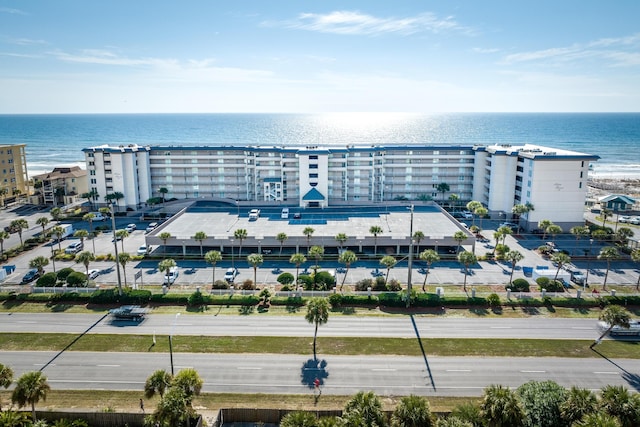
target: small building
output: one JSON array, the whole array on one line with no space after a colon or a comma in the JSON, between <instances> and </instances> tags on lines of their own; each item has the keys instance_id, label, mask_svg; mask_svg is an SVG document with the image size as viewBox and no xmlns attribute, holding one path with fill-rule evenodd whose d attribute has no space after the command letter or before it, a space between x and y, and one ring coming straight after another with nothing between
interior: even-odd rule
<instances>
[{"instance_id":1,"label":"small building","mask_svg":"<svg viewBox=\"0 0 640 427\"><path fill-rule=\"evenodd\" d=\"M20 196L29 196L29 190L26 156L25 151L26 144L15 144L11 145L0 145L0 206L13 202Z\"/></svg>"},{"instance_id":2,"label":"small building","mask_svg":"<svg viewBox=\"0 0 640 427\"><path fill-rule=\"evenodd\" d=\"M599 198L599 202L602 208L605 208L610 210L616 212L628 211L633 210L636 200L626 195L613 194L605 196Z\"/></svg>"},{"instance_id":3,"label":"small building","mask_svg":"<svg viewBox=\"0 0 640 427\"><path fill-rule=\"evenodd\" d=\"M68 205L78 201L81 195L88 192L87 171L82 169L78 166L70 167L55 167L52 172L38 175L33 177L37 192L41 203L53 206Z\"/></svg>"}]
</instances>

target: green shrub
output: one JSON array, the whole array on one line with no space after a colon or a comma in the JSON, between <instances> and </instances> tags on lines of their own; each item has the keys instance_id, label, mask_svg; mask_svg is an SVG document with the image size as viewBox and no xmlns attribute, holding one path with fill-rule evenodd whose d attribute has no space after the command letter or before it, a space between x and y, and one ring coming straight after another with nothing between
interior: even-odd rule
<instances>
[{"instance_id":1,"label":"green shrub","mask_svg":"<svg viewBox=\"0 0 640 427\"><path fill-rule=\"evenodd\" d=\"M397 293L381 293L378 297L379 303L381 306L394 307L404 307L406 304L405 300L401 294Z\"/></svg>"},{"instance_id":2,"label":"green shrub","mask_svg":"<svg viewBox=\"0 0 640 427\"><path fill-rule=\"evenodd\" d=\"M491 307L499 307L501 303L501 301L499 295L495 293L493 293L489 295L486 300L490 308Z\"/></svg>"},{"instance_id":3,"label":"green shrub","mask_svg":"<svg viewBox=\"0 0 640 427\"><path fill-rule=\"evenodd\" d=\"M271 305L290 306L303 306L305 303L304 299L299 297L271 297L270 301Z\"/></svg>"},{"instance_id":4,"label":"green shrub","mask_svg":"<svg viewBox=\"0 0 640 427\"><path fill-rule=\"evenodd\" d=\"M326 271L319 271L314 277L315 287L319 290L325 290L333 288L335 285L335 279L332 274Z\"/></svg>"},{"instance_id":5,"label":"green shrub","mask_svg":"<svg viewBox=\"0 0 640 427\"><path fill-rule=\"evenodd\" d=\"M66 281L68 285L74 287L86 285L87 280L86 275L85 273L76 272L74 271L67 276Z\"/></svg>"},{"instance_id":6,"label":"green shrub","mask_svg":"<svg viewBox=\"0 0 640 427\"><path fill-rule=\"evenodd\" d=\"M245 290L255 290L256 288L255 284L254 284L253 280L249 279L245 279L242 283L240 287L240 289Z\"/></svg>"},{"instance_id":7,"label":"green shrub","mask_svg":"<svg viewBox=\"0 0 640 427\"><path fill-rule=\"evenodd\" d=\"M118 293L117 287L110 289L101 289L92 293L88 301L93 304L111 304L115 303L144 305L145 304L152 300L152 295L150 291L146 290L133 290L129 288L124 288L121 297ZM187 297L184 297L184 302L181 304L186 304Z\"/></svg>"},{"instance_id":8,"label":"green shrub","mask_svg":"<svg viewBox=\"0 0 640 427\"><path fill-rule=\"evenodd\" d=\"M330 295L328 299L330 304L332 308L339 308L342 304L343 298L342 294L336 293L334 293Z\"/></svg>"},{"instance_id":9,"label":"green shrub","mask_svg":"<svg viewBox=\"0 0 640 427\"><path fill-rule=\"evenodd\" d=\"M304 288L304 289L308 289L309 287L313 285L313 281L310 275L299 275L298 278L298 284Z\"/></svg>"},{"instance_id":10,"label":"green shrub","mask_svg":"<svg viewBox=\"0 0 640 427\"><path fill-rule=\"evenodd\" d=\"M387 290L387 286L385 278L385 276L379 276L375 278L372 289L374 291L385 291Z\"/></svg>"},{"instance_id":11,"label":"green shrub","mask_svg":"<svg viewBox=\"0 0 640 427\"><path fill-rule=\"evenodd\" d=\"M530 286L527 280L522 278L518 278L514 280L513 280L510 286L506 287L510 287L512 291L517 292L529 292L530 290Z\"/></svg>"},{"instance_id":12,"label":"green shrub","mask_svg":"<svg viewBox=\"0 0 640 427\"><path fill-rule=\"evenodd\" d=\"M373 288L373 280L369 278L366 278L359 281L355 284L355 291L361 291L359 292L366 291L369 287Z\"/></svg>"},{"instance_id":13,"label":"green shrub","mask_svg":"<svg viewBox=\"0 0 640 427\"><path fill-rule=\"evenodd\" d=\"M396 279L391 279L388 284L387 283L386 289L391 292L397 292L402 290L402 286L400 282Z\"/></svg>"},{"instance_id":14,"label":"green shrub","mask_svg":"<svg viewBox=\"0 0 640 427\"><path fill-rule=\"evenodd\" d=\"M545 289L550 292L563 292L564 290L564 286L562 281L558 280L550 280L548 284Z\"/></svg>"},{"instance_id":15,"label":"green shrub","mask_svg":"<svg viewBox=\"0 0 640 427\"><path fill-rule=\"evenodd\" d=\"M65 268L63 268L57 271L57 276L58 280L62 281L66 281L67 277L76 270L72 269L74 268L67 267Z\"/></svg>"},{"instance_id":16,"label":"green shrub","mask_svg":"<svg viewBox=\"0 0 640 427\"><path fill-rule=\"evenodd\" d=\"M229 289L230 287L230 286L227 281L221 280L216 280L214 284L212 285L212 289Z\"/></svg>"},{"instance_id":17,"label":"green shrub","mask_svg":"<svg viewBox=\"0 0 640 427\"><path fill-rule=\"evenodd\" d=\"M547 277L538 277L536 280L537 285L541 288L545 288L549 285L550 279Z\"/></svg>"},{"instance_id":18,"label":"green shrub","mask_svg":"<svg viewBox=\"0 0 640 427\"><path fill-rule=\"evenodd\" d=\"M281 284L282 285L287 285L291 284L295 281L295 277L291 273L285 272L280 274L277 278L277 282Z\"/></svg>"},{"instance_id":19,"label":"green shrub","mask_svg":"<svg viewBox=\"0 0 640 427\"><path fill-rule=\"evenodd\" d=\"M373 295L371 297L367 296L353 295L342 295L342 305L345 306L374 306L374 307L378 305L379 301L377 297Z\"/></svg>"},{"instance_id":20,"label":"green shrub","mask_svg":"<svg viewBox=\"0 0 640 427\"><path fill-rule=\"evenodd\" d=\"M48 272L50 273L46 273L39 278L36 282L36 286L41 287L53 287L56 285L57 281L57 277L56 273L52 272Z\"/></svg>"}]
</instances>

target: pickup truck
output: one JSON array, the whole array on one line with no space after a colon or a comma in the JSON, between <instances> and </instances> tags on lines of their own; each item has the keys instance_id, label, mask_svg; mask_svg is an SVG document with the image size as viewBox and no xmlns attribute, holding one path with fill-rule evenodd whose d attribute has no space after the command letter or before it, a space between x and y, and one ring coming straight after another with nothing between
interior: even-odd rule
<instances>
[{"instance_id":1,"label":"pickup truck","mask_svg":"<svg viewBox=\"0 0 640 427\"><path fill-rule=\"evenodd\" d=\"M251 209L249 213L249 219L252 220L256 220L259 218L260 214L260 209Z\"/></svg>"}]
</instances>

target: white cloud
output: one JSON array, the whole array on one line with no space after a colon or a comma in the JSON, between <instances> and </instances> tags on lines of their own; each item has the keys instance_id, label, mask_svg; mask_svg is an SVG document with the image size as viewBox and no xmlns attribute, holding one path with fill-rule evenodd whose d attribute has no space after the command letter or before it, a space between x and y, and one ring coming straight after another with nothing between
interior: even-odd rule
<instances>
[{"instance_id":1,"label":"white cloud","mask_svg":"<svg viewBox=\"0 0 640 427\"><path fill-rule=\"evenodd\" d=\"M438 33L446 31L452 31L469 32L469 29L462 26L451 17L438 18L434 13L424 13L411 17L398 18L394 17L381 18L355 11L334 11L326 14L302 13L294 20L277 23L263 23L267 25L283 26L287 28L346 35L376 35L392 33L406 35L424 32Z\"/></svg>"},{"instance_id":2,"label":"white cloud","mask_svg":"<svg viewBox=\"0 0 640 427\"><path fill-rule=\"evenodd\" d=\"M534 62L538 61L555 62L568 62L581 60L589 58L595 59L606 60L606 65L611 66L632 66L639 65L638 51L640 50L640 34L635 34L627 37L615 38L605 38L582 44L576 44L564 47L558 47L534 51L523 52L507 55L503 60L504 63L511 64L522 62Z\"/></svg>"},{"instance_id":3,"label":"white cloud","mask_svg":"<svg viewBox=\"0 0 640 427\"><path fill-rule=\"evenodd\" d=\"M27 15L27 13L21 10L13 8L1 7L0 8L0 13L16 14L21 15Z\"/></svg>"}]
</instances>

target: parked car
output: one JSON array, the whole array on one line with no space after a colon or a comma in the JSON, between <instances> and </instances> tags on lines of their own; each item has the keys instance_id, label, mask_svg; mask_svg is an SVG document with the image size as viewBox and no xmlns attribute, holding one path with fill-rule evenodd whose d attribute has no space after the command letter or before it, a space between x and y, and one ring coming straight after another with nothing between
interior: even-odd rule
<instances>
[{"instance_id":1,"label":"parked car","mask_svg":"<svg viewBox=\"0 0 640 427\"><path fill-rule=\"evenodd\" d=\"M623 223L628 223L631 219L632 217L625 215L618 217L618 222Z\"/></svg>"},{"instance_id":2,"label":"parked car","mask_svg":"<svg viewBox=\"0 0 640 427\"><path fill-rule=\"evenodd\" d=\"M513 231L517 231L519 227L517 224L509 222L504 222L500 224L499 227L507 227L511 229Z\"/></svg>"},{"instance_id":3,"label":"parked car","mask_svg":"<svg viewBox=\"0 0 640 427\"><path fill-rule=\"evenodd\" d=\"M77 242L74 242L69 245L65 250L66 255L67 254L76 254L81 251L82 251L84 247L83 243L81 241Z\"/></svg>"},{"instance_id":4,"label":"parked car","mask_svg":"<svg viewBox=\"0 0 640 427\"><path fill-rule=\"evenodd\" d=\"M39 278L41 275L38 269L31 269L23 276L21 284L27 284Z\"/></svg>"},{"instance_id":5,"label":"parked car","mask_svg":"<svg viewBox=\"0 0 640 427\"><path fill-rule=\"evenodd\" d=\"M89 212L94 215L92 221L105 221L108 219L100 212Z\"/></svg>"},{"instance_id":6,"label":"parked car","mask_svg":"<svg viewBox=\"0 0 640 427\"><path fill-rule=\"evenodd\" d=\"M257 220L260 216L260 210L258 209L251 209L249 213L249 219L252 220Z\"/></svg>"},{"instance_id":7,"label":"parked car","mask_svg":"<svg viewBox=\"0 0 640 427\"><path fill-rule=\"evenodd\" d=\"M146 245L143 245L138 248L137 253L139 255L146 255L150 253L151 249L151 247Z\"/></svg>"},{"instance_id":8,"label":"parked car","mask_svg":"<svg viewBox=\"0 0 640 427\"><path fill-rule=\"evenodd\" d=\"M297 212L295 212L293 218L296 219L301 219L301 213Z\"/></svg>"},{"instance_id":9,"label":"parked car","mask_svg":"<svg viewBox=\"0 0 640 427\"><path fill-rule=\"evenodd\" d=\"M636 216L634 217L632 217L628 222L631 224L636 225L640 225L640 217Z\"/></svg>"},{"instance_id":10,"label":"parked car","mask_svg":"<svg viewBox=\"0 0 640 427\"><path fill-rule=\"evenodd\" d=\"M137 228L136 224L130 223L132 224L128 224L125 229L128 233L131 233L137 229Z\"/></svg>"},{"instance_id":11,"label":"parked car","mask_svg":"<svg viewBox=\"0 0 640 427\"><path fill-rule=\"evenodd\" d=\"M177 266L175 267L171 267L169 271L164 277L164 284L167 285L171 285L175 283L175 281L179 275L179 271Z\"/></svg>"},{"instance_id":12,"label":"parked car","mask_svg":"<svg viewBox=\"0 0 640 427\"><path fill-rule=\"evenodd\" d=\"M283 208L281 212L281 218L284 219L288 219L289 217L289 208Z\"/></svg>"},{"instance_id":13,"label":"parked car","mask_svg":"<svg viewBox=\"0 0 640 427\"><path fill-rule=\"evenodd\" d=\"M148 233L152 231L156 228L157 228L158 224L157 222L152 222L147 226L146 231Z\"/></svg>"},{"instance_id":14,"label":"parked car","mask_svg":"<svg viewBox=\"0 0 640 427\"><path fill-rule=\"evenodd\" d=\"M99 274L100 276L100 270L94 269L92 269L88 271L87 275L88 279L92 280L96 278Z\"/></svg>"},{"instance_id":15,"label":"parked car","mask_svg":"<svg viewBox=\"0 0 640 427\"><path fill-rule=\"evenodd\" d=\"M227 282L231 283L234 282L234 281L238 274L238 269L236 268L228 268L225 273L224 278Z\"/></svg>"},{"instance_id":16,"label":"parked car","mask_svg":"<svg viewBox=\"0 0 640 427\"><path fill-rule=\"evenodd\" d=\"M473 215L472 212L468 211L463 211L462 214L465 220L466 219L473 219Z\"/></svg>"}]
</instances>

